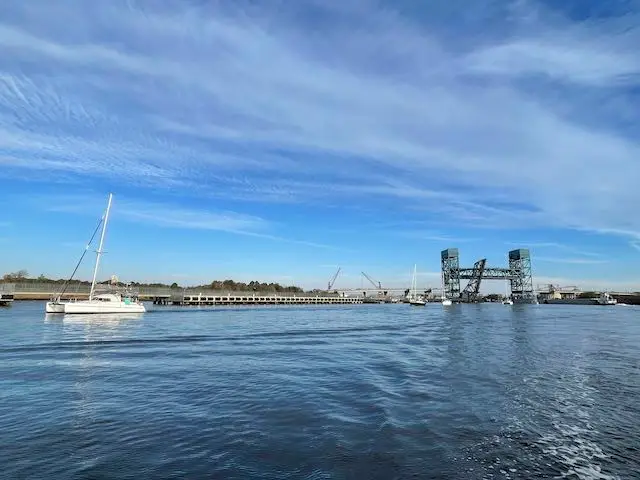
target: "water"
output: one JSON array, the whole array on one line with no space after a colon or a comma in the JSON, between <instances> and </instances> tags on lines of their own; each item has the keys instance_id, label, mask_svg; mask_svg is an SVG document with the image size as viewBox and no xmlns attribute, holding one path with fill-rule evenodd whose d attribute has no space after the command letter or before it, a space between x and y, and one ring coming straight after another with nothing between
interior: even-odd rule
<instances>
[{"instance_id":1,"label":"water","mask_svg":"<svg viewBox=\"0 0 640 480\"><path fill-rule=\"evenodd\" d=\"M532 306L477 305L415 308L404 305L182 309L158 309L137 318L89 317L44 318L42 302L18 302L0 312L0 477L9 479L222 478L397 479L414 478L488 479L568 478L587 479L640 478L640 309L636 307Z\"/></svg>"}]
</instances>

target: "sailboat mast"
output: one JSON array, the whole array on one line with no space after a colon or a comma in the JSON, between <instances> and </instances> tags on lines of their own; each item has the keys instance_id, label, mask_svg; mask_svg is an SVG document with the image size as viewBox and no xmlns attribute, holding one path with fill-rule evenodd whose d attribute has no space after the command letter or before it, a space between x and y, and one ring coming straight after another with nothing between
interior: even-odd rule
<instances>
[{"instance_id":1,"label":"sailboat mast","mask_svg":"<svg viewBox=\"0 0 640 480\"><path fill-rule=\"evenodd\" d=\"M99 264L101 256L103 252L103 247L106 230L112 201L112 194L110 193L109 195L107 208L105 213L102 231L99 246L97 252L96 261L94 269L93 276L89 298L90 302L93 298L93 297Z\"/></svg>"},{"instance_id":2,"label":"sailboat mast","mask_svg":"<svg viewBox=\"0 0 640 480\"><path fill-rule=\"evenodd\" d=\"M417 296L417 264L414 264L413 281L413 299L415 300Z\"/></svg>"}]
</instances>

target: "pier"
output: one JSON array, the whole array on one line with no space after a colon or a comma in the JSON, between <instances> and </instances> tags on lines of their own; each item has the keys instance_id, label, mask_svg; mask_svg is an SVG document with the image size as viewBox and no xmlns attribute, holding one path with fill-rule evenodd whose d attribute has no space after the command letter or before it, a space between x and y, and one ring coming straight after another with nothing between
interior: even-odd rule
<instances>
[{"instance_id":1,"label":"pier","mask_svg":"<svg viewBox=\"0 0 640 480\"><path fill-rule=\"evenodd\" d=\"M201 306L230 305L347 305L364 304L363 297L320 296L322 295L286 294L244 293L235 293L229 292L225 294L218 292L199 292L197 293L185 293L166 295L168 294L153 296L153 304L160 305Z\"/></svg>"},{"instance_id":2,"label":"pier","mask_svg":"<svg viewBox=\"0 0 640 480\"><path fill-rule=\"evenodd\" d=\"M196 306L231 305L299 305L303 304L320 305L347 305L369 303L361 296L339 294L291 293L244 292L192 289L174 289L163 287L136 287L135 292L139 299L145 301L150 301L157 305ZM48 300L59 291L61 285L53 283L21 283L11 286L11 301L16 300ZM74 299L88 299L90 285L82 284L72 284L61 298L65 300Z\"/></svg>"}]
</instances>

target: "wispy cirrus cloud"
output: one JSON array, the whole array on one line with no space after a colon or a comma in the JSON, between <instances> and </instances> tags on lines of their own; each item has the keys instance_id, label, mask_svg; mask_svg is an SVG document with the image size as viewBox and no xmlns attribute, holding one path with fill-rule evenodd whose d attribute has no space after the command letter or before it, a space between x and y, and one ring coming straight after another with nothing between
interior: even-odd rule
<instances>
[{"instance_id":1,"label":"wispy cirrus cloud","mask_svg":"<svg viewBox=\"0 0 640 480\"><path fill-rule=\"evenodd\" d=\"M640 218L619 207L640 202L636 180L640 175L639 111L632 108L640 81L639 32L632 27L639 13L630 5L624 15L578 20L536 1L470 2L452 15L446 4L433 2L406 10L403 4L357 0L344 4L307 0L278 6L241 0L234 2L84 2L69 0L58 2L7 2L0 23L0 160L4 175L48 182L101 181L143 189L162 189L173 198L175 215L159 217L149 206L135 210L138 220L175 228L224 229L267 238L274 233L262 214L239 213L257 211L265 204L392 212L403 211L403 220L424 219L431 224L420 233L434 241L462 241L450 232L450 225L498 229L550 227L600 232L635 239L640 235ZM214 212L191 215L194 207L180 204L180 195L246 203L233 214ZM573 257L590 255L563 249Z\"/></svg>"},{"instance_id":2,"label":"wispy cirrus cloud","mask_svg":"<svg viewBox=\"0 0 640 480\"><path fill-rule=\"evenodd\" d=\"M550 32L549 37L537 36L531 39L518 39L475 52L468 58L470 71L480 74L497 75L514 78L538 75L553 79L595 87L605 87L631 85L637 84L639 80L640 62L637 53L628 49L629 38L621 38L617 41L606 34L594 39L592 31L588 28L583 28L578 31L568 32ZM557 43L562 38L569 43Z\"/></svg>"},{"instance_id":3,"label":"wispy cirrus cloud","mask_svg":"<svg viewBox=\"0 0 640 480\"><path fill-rule=\"evenodd\" d=\"M409 230L394 232L396 235L407 238L436 242L460 243L473 242L480 240L479 238L475 238L464 236L455 236L437 231L415 229L417 230Z\"/></svg>"},{"instance_id":4,"label":"wispy cirrus cloud","mask_svg":"<svg viewBox=\"0 0 640 480\"><path fill-rule=\"evenodd\" d=\"M143 201L134 199L119 198L113 201L118 217L130 223L150 225L156 227L189 230L206 230L223 232L268 240L324 249L341 249L336 246L279 235L273 231L279 226L264 218L231 211L215 211L199 208L186 208L167 203ZM68 195L53 197L34 197L30 199L32 203L52 212L101 215L104 208L94 196L76 195Z\"/></svg>"}]
</instances>

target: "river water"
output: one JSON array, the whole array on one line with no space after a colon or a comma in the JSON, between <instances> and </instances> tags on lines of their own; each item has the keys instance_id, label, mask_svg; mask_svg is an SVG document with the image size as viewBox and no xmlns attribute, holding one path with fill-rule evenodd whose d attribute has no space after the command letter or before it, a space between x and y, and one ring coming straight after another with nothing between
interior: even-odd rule
<instances>
[{"instance_id":1,"label":"river water","mask_svg":"<svg viewBox=\"0 0 640 480\"><path fill-rule=\"evenodd\" d=\"M10 479L276 478L341 479L510 479L527 478L624 479L640 477L640 307L624 307L495 304L412 307L405 305L305 306L190 309L161 307L138 317L45 316L43 302L18 302L0 312L0 477Z\"/></svg>"}]
</instances>

